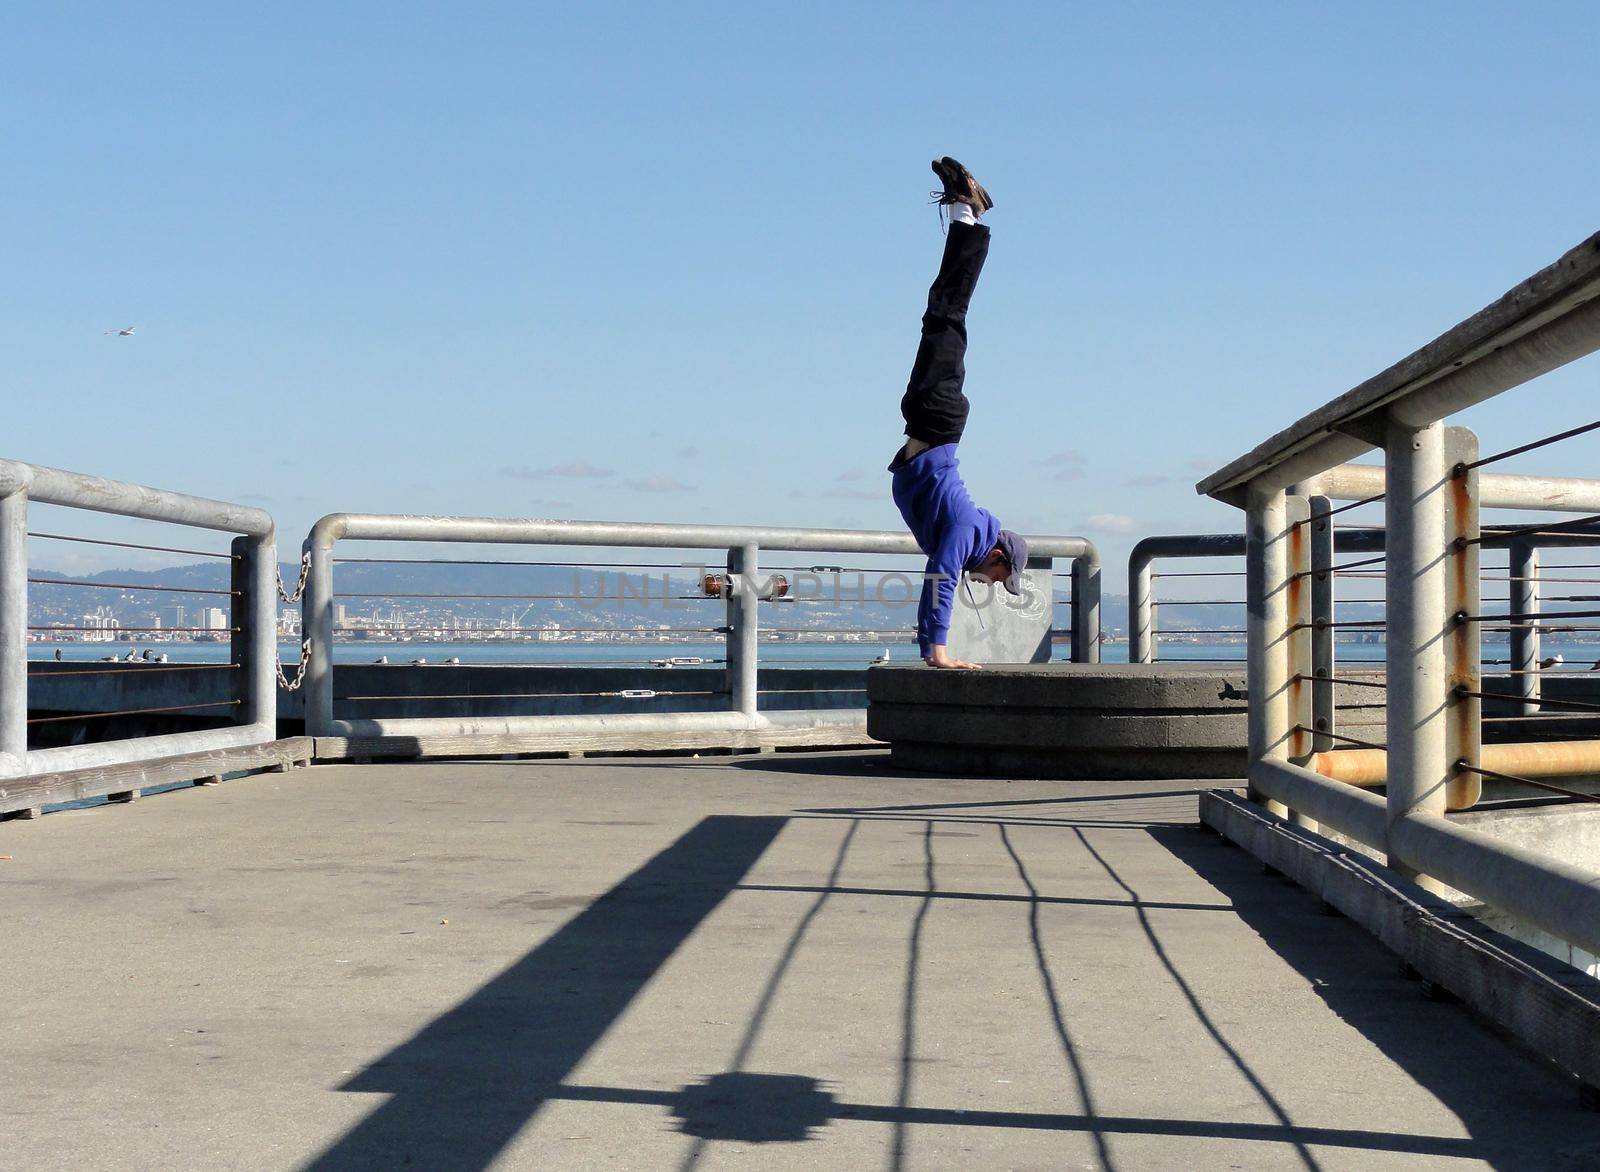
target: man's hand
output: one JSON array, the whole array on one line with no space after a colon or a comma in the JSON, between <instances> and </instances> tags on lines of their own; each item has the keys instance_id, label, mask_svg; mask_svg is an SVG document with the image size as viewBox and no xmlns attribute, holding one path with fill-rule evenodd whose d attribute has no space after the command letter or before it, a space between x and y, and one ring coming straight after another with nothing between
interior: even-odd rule
<instances>
[{"instance_id":1,"label":"man's hand","mask_svg":"<svg viewBox=\"0 0 1600 1172\"><path fill-rule=\"evenodd\" d=\"M932 646L930 655L925 658L925 663L934 668L947 669L967 669L974 670L981 669L982 665L951 657L948 653L945 645L936 644Z\"/></svg>"}]
</instances>

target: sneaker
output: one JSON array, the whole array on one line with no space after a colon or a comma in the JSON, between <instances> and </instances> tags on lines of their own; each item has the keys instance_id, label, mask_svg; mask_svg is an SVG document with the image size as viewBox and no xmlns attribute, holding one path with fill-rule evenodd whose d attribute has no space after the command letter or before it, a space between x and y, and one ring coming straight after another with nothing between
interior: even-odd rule
<instances>
[{"instance_id":1,"label":"sneaker","mask_svg":"<svg viewBox=\"0 0 1600 1172\"><path fill-rule=\"evenodd\" d=\"M943 190L934 194L936 204L947 205L960 202L969 204L977 215L982 215L994 206L994 202L987 191L962 164L947 155L931 162L932 169L943 185Z\"/></svg>"}]
</instances>

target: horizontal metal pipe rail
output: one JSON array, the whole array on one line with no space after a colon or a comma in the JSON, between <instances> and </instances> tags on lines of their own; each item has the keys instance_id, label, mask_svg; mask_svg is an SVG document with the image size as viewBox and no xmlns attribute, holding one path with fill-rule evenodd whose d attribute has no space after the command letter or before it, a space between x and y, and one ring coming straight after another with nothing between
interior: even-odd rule
<instances>
[{"instance_id":1,"label":"horizontal metal pipe rail","mask_svg":"<svg viewBox=\"0 0 1600 1172\"><path fill-rule=\"evenodd\" d=\"M1445 884L1590 952L1600 953L1600 872L1577 868L1452 823L1444 815L1447 791L1461 782L1462 764L1481 770L1476 704L1479 623L1469 621L1477 608L1456 603L1466 579L1476 586L1476 553L1485 542L1476 518L1481 507L1600 512L1600 483L1570 478L1516 477L1482 472L1471 432L1441 425L1446 417L1600 349L1600 235L1595 235L1415 353L1300 420L1202 481L1197 491L1243 508L1249 553L1250 785L1252 796L1278 810L1317 820L1387 854L1391 865L1426 882ZM1296 677L1291 598L1295 576L1289 489L1358 501L1382 495L1388 541L1386 553L1386 793L1383 799L1308 769L1292 700ZM1384 468L1349 467L1346 462L1376 447L1384 451ZM1588 429L1582 427L1510 450L1512 455ZM1514 593L1514 614L1533 610Z\"/></svg>"},{"instance_id":2,"label":"horizontal metal pipe rail","mask_svg":"<svg viewBox=\"0 0 1600 1172\"><path fill-rule=\"evenodd\" d=\"M1197 559L1245 556L1246 540L1244 534L1191 534L1187 535L1160 535L1144 538L1134 546L1129 559L1129 663L1140 664L1156 662L1160 651L1156 626L1160 603L1156 585L1155 563L1162 559ZM1342 553L1378 552L1383 550L1383 532L1375 530L1340 530L1334 534L1334 549ZM1331 615L1315 616L1331 620Z\"/></svg>"},{"instance_id":3,"label":"horizontal metal pipe rail","mask_svg":"<svg viewBox=\"0 0 1600 1172\"><path fill-rule=\"evenodd\" d=\"M1512 474L1480 473L1478 507L1485 508L1563 512L1600 513L1600 479ZM1381 465L1343 464L1309 479L1309 493L1341 500L1363 500L1384 495L1386 488L1386 471Z\"/></svg>"},{"instance_id":4,"label":"horizontal metal pipe rail","mask_svg":"<svg viewBox=\"0 0 1600 1172\"><path fill-rule=\"evenodd\" d=\"M1386 801L1355 786L1330 779L1286 761L1262 760L1251 765L1250 787L1292 809L1301 810L1323 824L1362 843L1406 860L1413 869L1479 899L1584 950L1600 955L1600 876L1486 834L1458 826L1439 814L1412 815L1390 822Z\"/></svg>"},{"instance_id":5,"label":"horizontal metal pipe rail","mask_svg":"<svg viewBox=\"0 0 1600 1172\"><path fill-rule=\"evenodd\" d=\"M1480 767L1500 773L1532 778L1546 778L1600 774L1600 740L1579 741L1510 742L1485 744L1481 750ZM1362 787L1381 787L1387 783L1387 753L1384 749L1353 748L1330 750L1315 754L1311 765L1317 773L1330 779Z\"/></svg>"},{"instance_id":6,"label":"horizontal metal pipe rail","mask_svg":"<svg viewBox=\"0 0 1600 1172\"><path fill-rule=\"evenodd\" d=\"M310 640L305 673L307 733L320 737L390 738L567 735L622 732L744 731L804 723L860 722L861 716L817 712L765 713L758 710L758 591L740 590L728 600L728 670L730 707L727 712L615 715L458 718L333 718L333 548L342 540L412 541L557 546L726 550L729 573L759 580L760 551L878 554L918 554L920 549L908 533L877 531L337 513L318 520L305 541L310 563L301 623ZM1072 536L1030 536L1030 563L1062 558L1072 561L1073 658L1099 661L1101 567L1097 549L1089 539Z\"/></svg>"},{"instance_id":7,"label":"horizontal metal pipe rail","mask_svg":"<svg viewBox=\"0 0 1600 1172\"><path fill-rule=\"evenodd\" d=\"M276 740L275 553L273 518L261 509L0 458L0 812L33 805L36 784L23 791L14 783L65 773L130 766L179 755L258 746ZM232 727L31 750L27 746L27 514L30 501L237 534L236 548L244 573L234 619L245 664L240 722ZM101 792L113 792L114 782Z\"/></svg>"}]
</instances>

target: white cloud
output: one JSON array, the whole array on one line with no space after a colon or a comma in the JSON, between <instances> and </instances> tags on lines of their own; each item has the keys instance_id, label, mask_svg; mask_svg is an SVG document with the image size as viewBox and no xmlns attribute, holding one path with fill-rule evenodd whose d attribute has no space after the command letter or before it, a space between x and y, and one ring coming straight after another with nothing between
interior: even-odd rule
<instances>
[{"instance_id":1,"label":"white cloud","mask_svg":"<svg viewBox=\"0 0 1600 1172\"><path fill-rule=\"evenodd\" d=\"M1133 534L1141 531L1141 524L1134 518L1123 514L1107 513L1100 513L1087 516L1082 526L1089 531L1114 534Z\"/></svg>"},{"instance_id":2,"label":"white cloud","mask_svg":"<svg viewBox=\"0 0 1600 1172\"><path fill-rule=\"evenodd\" d=\"M835 499L864 500L875 500L886 499L889 495L886 490L876 489L861 489L836 487L828 489L821 493L823 497Z\"/></svg>"},{"instance_id":3,"label":"white cloud","mask_svg":"<svg viewBox=\"0 0 1600 1172\"><path fill-rule=\"evenodd\" d=\"M628 488L638 492L659 493L688 492L694 491L696 486L685 483L673 477L665 475L654 475L646 478L630 480L626 482Z\"/></svg>"},{"instance_id":4,"label":"white cloud","mask_svg":"<svg viewBox=\"0 0 1600 1172\"><path fill-rule=\"evenodd\" d=\"M542 468L533 468L526 466L509 466L500 468L500 475L518 479L537 480L555 478L582 479L610 478L616 474L612 469L598 467L585 461L576 461Z\"/></svg>"},{"instance_id":5,"label":"white cloud","mask_svg":"<svg viewBox=\"0 0 1600 1172\"><path fill-rule=\"evenodd\" d=\"M1054 454L1037 461L1038 466L1054 470L1051 479L1058 481L1068 482L1082 479L1086 473L1087 459L1080 451L1068 449Z\"/></svg>"}]
</instances>

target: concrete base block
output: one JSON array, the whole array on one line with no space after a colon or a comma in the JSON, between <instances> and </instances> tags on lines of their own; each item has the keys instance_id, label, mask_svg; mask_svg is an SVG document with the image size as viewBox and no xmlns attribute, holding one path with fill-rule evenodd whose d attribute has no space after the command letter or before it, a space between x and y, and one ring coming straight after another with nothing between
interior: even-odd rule
<instances>
[{"instance_id":1,"label":"concrete base block","mask_svg":"<svg viewBox=\"0 0 1600 1172\"><path fill-rule=\"evenodd\" d=\"M1231 778L1245 775L1248 698L1244 665L1185 664L1113 665L1053 663L992 667L979 671L940 671L919 665L887 666L868 670L868 734L892 745L894 761L920 770L1033 778ZM1374 706L1372 689L1342 688L1335 693L1341 728L1372 736L1371 723L1382 724L1382 704Z\"/></svg>"},{"instance_id":2,"label":"concrete base block","mask_svg":"<svg viewBox=\"0 0 1600 1172\"><path fill-rule=\"evenodd\" d=\"M1174 778L1243 776L1247 707L1244 671L1209 666L1049 664L989 668L979 672L940 671L923 667L878 667L868 672L868 733L891 744L893 761L920 770L1034 778Z\"/></svg>"},{"instance_id":3,"label":"concrete base block","mask_svg":"<svg viewBox=\"0 0 1600 1172\"><path fill-rule=\"evenodd\" d=\"M1246 767L1243 749L1131 750L1101 749L1037 749L957 745L899 740L891 744L890 761L898 767L916 771L1031 780L1145 780L1170 778L1221 779L1242 777Z\"/></svg>"}]
</instances>

